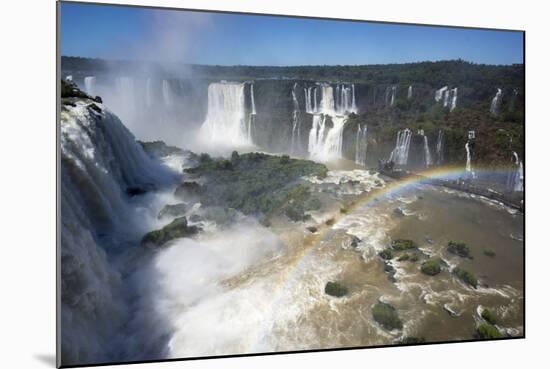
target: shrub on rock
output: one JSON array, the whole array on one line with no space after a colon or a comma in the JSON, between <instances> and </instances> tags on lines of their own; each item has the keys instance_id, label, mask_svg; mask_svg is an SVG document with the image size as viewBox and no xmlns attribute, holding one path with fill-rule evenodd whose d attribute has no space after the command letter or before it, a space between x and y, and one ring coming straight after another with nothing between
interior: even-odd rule
<instances>
[{"instance_id":1,"label":"shrub on rock","mask_svg":"<svg viewBox=\"0 0 550 369\"><path fill-rule=\"evenodd\" d=\"M400 319L396 310L392 305L382 302L378 302L373 306L371 310L374 320L383 327L388 330L398 329L402 329L403 325L402 321Z\"/></svg>"}]
</instances>

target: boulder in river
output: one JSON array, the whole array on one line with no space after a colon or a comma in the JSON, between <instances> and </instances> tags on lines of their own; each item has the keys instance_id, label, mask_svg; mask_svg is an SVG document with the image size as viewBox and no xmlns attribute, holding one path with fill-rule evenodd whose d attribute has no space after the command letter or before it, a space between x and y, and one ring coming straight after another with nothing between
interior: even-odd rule
<instances>
[{"instance_id":1,"label":"boulder in river","mask_svg":"<svg viewBox=\"0 0 550 369\"><path fill-rule=\"evenodd\" d=\"M342 297L348 294L348 290L345 286L338 282L332 282L330 281L326 283L325 288L325 293L331 296L338 297Z\"/></svg>"},{"instance_id":2,"label":"boulder in river","mask_svg":"<svg viewBox=\"0 0 550 369\"><path fill-rule=\"evenodd\" d=\"M164 207L158 214L158 219L162 219L162 218L171 216L172 217L179 217L184 215L187 210L187 205L184 203L177 203L179 204L175 204L171 205L169 204L165 206Z\"/></svg>"},{"instance_id":3,"label":"boulder in river","mask_svg":"<svg viewBox=\"0 0 550 369\"><path fill-rule=\"evenodd\" d=\"M403 328L403 324L396 310L392 305L382 302L378 302L373 306L371 310L374 320L384 328L388 330L401 329Z\"/></svg>"},{"instance_id":4,"label":"boulder in river","mask_svg":"<svg viewBox=\"0 0 550 369\"><path fill-rule=\"evenodd\" d=\"M189 237L199 232L201 228L194 226L188 226L186 217L180 217L173 220L172 222L160 229L149 232L142 238L141 244L149 248L158 248L170 241L177 238Z\"/></svg>"}]
</instances>

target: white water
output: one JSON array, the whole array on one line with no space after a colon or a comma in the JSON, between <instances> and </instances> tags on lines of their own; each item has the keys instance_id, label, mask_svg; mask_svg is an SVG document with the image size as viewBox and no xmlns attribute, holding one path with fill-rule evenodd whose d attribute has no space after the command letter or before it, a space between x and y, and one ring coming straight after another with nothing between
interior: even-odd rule
<instances>
[{"instance_id":1,"label":"white water","mask_svg":"<svg viewBox=\"0 0 550 369\"><path fill-rule=\"evenodd\" d=\"M498 110L501 98L502 98L502 90L499 88L498 88L496 93L491 102L490 110L491 114L496 115L498 112Z\"/></svg>"},{"instance_id":2,"label":"white water","mask_svg":"<svg viewBox=\"0 0 550 369\"><path fill-rule=\"evenodd\" d=\"M355 163L359 165L366 166L367 148L367 142L368 136L367 125L365 124L364 126L358 125L356 137L355 156Z\"/></svg>"},{"instance_id":3,"label":"white water","mask_svg":"<svg viewBox=\"0 0 550 369\"><path fill-rule=\"evenodd\" d=\"M173 103L173 96L169 81L167 80L163 80L162 83L162 91L163 101L165 106L171 106Z\"/></svg>"},{"instance_id":4,"label":"white water","mask_svg":"<svg viewBox=\"0 0 550 369\"><path fill-rule=\"evenodd\" d=\"M518 154L514 151L513 154L512 159L516 168L509 174L508 182L508 186L512 191L516 192L520 192L524 190L524 175L523 162L519 158Z\"/></svg>"},{"instance_id":5,"label":"white water","mask_svg":"<svg viewBox=\"0 0 550 369\"><path fill-rule=\"evenodd\" d=\"M390 106L394 106L395 102L396 92L397 87L396 86L392 86L391 91L391 95Z\"/></svg>"},{"instance_id":6,"label":"white water","mask_svg":"<svg viewBox=\"0 0 550 369\"><path fill-rule=\"evenodd\" d=\"M117 77L115 81L117 90L118 98L122 106L128 111L133 111L136 105L134 80L130 77Z\"/></svg>"},{"instance_id":7,"label":"white water","mask_svg":"<svg viewBox=\"0 0 550 369\"><path fill-rule=\"evenodd\" d=\"M295 83L291 92L293 103L292 129L291 146L291 153L298 153L302 151L301 130L299 112L299 104L297 99L296 94L297 83Z\"/></svg>"},{"instance_id":8,"label":"white water","mask_svg":"<svg viewBox=\"0 0 550 369\"><path fill-rule=\"evenodd\" d=\"M200 129L200 138L205 145L212 147L233 148L251 146L252 144L249 135L249 126L246 121L245 106L244 83L219 82L221 83L211 83L208 88L208 108L206 118Z\"/></svg>"},{"instance_id":9,"label":"white water","mask_svg":"<svg viewBox=\"0 0 550 369\"><path fill-rule=\"evenodd\" d=\"M443 150L444 146L444 135L443 131L439 130L436 145L436 156L437 164L442 164L444 160L444 154Z\"/></svg>"},{"instance_id":10,"label":"white water","mask_svg":"<svg viewBox=\"0 0 550 369\"><path fill-rule=\"evenodd\" d=\"M429 147L428 138L426 135L423 135L424 143L424 163L426 167L428 167L432 165L432 160L430 151Z\"/></svg>"},{"instance_id":11,"label":"white water","mask_svg":"<svg viewBox=\"0 0 550 369\"><path fill-rule=\"evenodd\" d=\"M447 107L449 104L450 94L450 90L445 90L443 100L443 107Z\"/></svg>"},{"instance_id":12,"label":"white water","mask_svg":"<svg viewBox=\"0 0 550 369\"><path fill-rule=\"evenodd\" d=\"M442 100L443 96L443 94L447 91L448 87L449 86L445 86L441 88L437 90L436 89L435 96L435 101L438 102Z\"/></svg>"},{"instance_id":13,"label":"white water","mask_svg":"<svg viewBox=\"0 0 550 369\"><path fill-rule=\"evenodd\" d=\"M409 129L406 129L398 131L396 140L396 144L394 149L391 153L389 160L394 162L395 164L404 166L407 165L409 152L410 144L412 133Z\"/></svg>"},{"instance_id":14,"label":"white water","mask_svg":"<svg viewBox=\"0 0 550 369\"><path fill-rule=\"evenodd\" d=\"M407 99L409 99L409 101L412 97L413 91L413 87L411 84L408 88L407 95Z\"/></svg>"},{"instance_id":15,"label":"white water","mask_svg":"<svg viewBox=\"0 0 550 369\"><path fill-rule=\"evenodd\" d=\"M250 89L251 108L251 113L252 115L256 115L256 109L254 95L254 84L251 84Z\"/></svg>"},{"instance_id":16,"label":"white water","mask_svg":"<svg viewBox=\"0 0 550 369\"><path fill-rule=\"evenodd\" d=\"M247 138L249 143L253 143L252 132L255 120L256 112L255 102L254 97L254 84L250 84L250 91L251 111L249 115L247 127Z\"/></svg>"},{"instance_id":17,"label":"white water","mask_svg":"<svg viewBox=\"0 0 550 369\"><path fill-rule=\"evenodd\" d=\"M96 77L94 76L88 76L84 78L85 90L86 93L91 96L95 96L96 95L96 91L95 87L96 83Z\"/></svg>"},{"instance_id":18,"label":"white water","mask_svg":"<svg viewBox=\"0 0 550 369\"><path fill-rule=\"evenodd\" d=\"M331 116L333 127L327 129L326 124L327 119L326 115L314 115L309 137L308 150L310 155L313 159L325 162L337 159L342 156L343 136L343 131L346 117L340 116Z\"/></svg>"},{"instance_id":19,"label":"white water","mask_svg":"<svg viewBox=\"0 0 550 369\"><path fill-rule=\"evenodd\" d=\"M106 110L103 104L96 103L102 110L101 114L90 110L84 102L77 102L75 107L63 107L61 114L60 134L61 152L61 276L63 283L61 289L61 344L63 364L80 364L96 361L107 361L119 359L122 352L117 339L131 315L124 297L126 292L119 272L110 259L110 254L126 247L128 242L141 238L147 225L139 209L134 206L125 192L129 186L146 187L174 181L176 175L148 157L132 135L115 115Z\"/></svg>"},{"instance_id":20,"label":"white water","mask_svg":"<svg viewBox=\"0 0 550 369\"><path fill-rule=\"evenodd\" d=\"M146 83L145 98L146 102L146 106L148 107L152 106L153 97L152 86L152 82L151 78L147 78Z\"/></svg>"},{"instance_id":21,"label":"white water","mask_svg":"<svg viewBox=\"0 0 550 369\"><path fill-rule=\"evenodd\" d=\"M458 92L458 88L455 88L451 90L450 105L450 111L452 111L456 108L457 102Z\"/></svg>"},{"instance_id":22,"label":"white water","mask_svg":"<svg viewBox=\"0 0 550 369\"><path fill-rule=\"evenodd\" d=\"M471 164L471 154L469 145L469 141L468 141L465 146L466 154L466 164L465 169L467 173L472 177L470 178L475 178L476 176Z\"/></svg>"}]
</instances>

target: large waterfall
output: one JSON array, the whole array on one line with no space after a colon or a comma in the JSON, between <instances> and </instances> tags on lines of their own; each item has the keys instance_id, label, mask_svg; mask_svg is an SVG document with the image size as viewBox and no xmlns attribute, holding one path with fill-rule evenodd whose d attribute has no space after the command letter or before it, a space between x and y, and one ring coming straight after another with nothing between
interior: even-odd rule
<instances>
[{"instance_id":1,"label":"large waterfall","mask_svg":"<svg viewBox=\"0 0 550 369\"><path fill-rule=\"evenodd\" d=\"M62 107L60 128L61 160L61 278L61 343L63 364L77 364L115 360L123 355L120 346L116 344L125 325L132 317L124 297L128 292L118 270L110 261L110 255L125 248L144 233L144 223L142 214L131 202L125 192L130 187L146 188L173 181L174 175L148 157L132 135L120 121L100 104L102 111L98 112L88 108L86 103L77 102L75 107Z\"/></svg>"},{"instance_id":2,"label":"large waterfall","mask_svg":"<svg viewBox=\"0 0 550 369\"><path fill-rule=\"evenodd\" d=\"M495 115L498 114L499 105L502 97L502 90L499 88L498 88L496 93L491 102L490 110L491 114Z\"/></svg>"},{"instance_id":3,"label":"large waterfall","mask_svg":"<svg viewBox=\"0 0 550 369\"><path fill-rule=\"evenodd\" d=\"M96 77L94 76L88 76L84 78L85 91L88 95L93 96L97 95L96 94L96 90L95 88L96 82Z\"/></svg>"},{"instance_id":4,"label":"large waterfall","mask_svg":"<svg viewBox=\"0 0 550 369\"><path fill-rule=\"evenodd\" d=\"M452 111L456 108L457 102L458 92L458 88L455 88L451 90L450 103L450 111Z\"/></svg>"},{"instance_id":5,"label":"large waterfall","mask_svg":"<svg viewBox=\"0 0 550 369\"><path fill-rule=\"evenodd\" d=\"M151 78L147 78L146 80L145 99L147 108L148 107L152 106L153 102L152 80Z\"/></svg>"},{"instance_id":6,"label":"large waterfall","mask_svg":"<svg viewBox=\"0 0 550 369\"><path fill-rule=\"evenodd\" d=\"M520 192L524 190L524 175L523 162L519 158L518 154L515 152L513 152L512 158L513 164L514 162L515 168L509 173L508 180L508 188L512 191L516 192Z\"/></svg>"},{"instance_id":7,"label":"large waterfall","mask_svg":"<svg viewBox=\"0 0 550 369\"><path fill-rule=\"evenodd\" d=\"M407 165L409 152L410 144L412 133L409 129L399 130L397 134L396 144L394 150L391 152L389 160L394 162L395 164L404 166Z\"/></svg>"},{"instance_id":8,"label":"large waterfall","mask_svg":"<svg viewBox=\"0 0 550 369\"><path fill-rule=\"evenodd\" d=\"M254 86L253 82L250 86L250 100L251 110L248 118L247 131L247 138L249 143L253 142L252 134L256 113L256 109L254 95Z\"/></svg>"},{"instance_id":9,"label":"large waterfall","mask_svg":"<svg viewBox=\"0 0 550 369\"><path fill-rule=\"evenodd\" d=\"M436 102L440 102L443 98L444 95L448 89L448 86L445 86L441 88L437 90L436 89L435 96L435 100Z\"/></svg>"},{"instance_id":10,"label":"large waterfall","mask_svg":"<svg viewBox=\"0 0 550 369\"><path fill-rule=\"evenodd\" d=\"M292 128L291 146L290 150L292 154L298 153L302 151L301 131L299 111L299 105L296 94L297 83L295 83L291 92L292 99L293 103Z\"/></svg>"},{"instance_id":11,"label":"large waterfall","mask_svg":"<svg viewBox=\"0 0 550 369\"><path fill-rule=\"evenodd\" d=\"M356 137L355 154L355 163L359 165L366 166L367 150L367 142L368 136L367 125L362 126L358 124Z\"/></svg>"},{"instance_id":12,"label":"large waterfall","mask_svg":"<svg viewBox=\"0 0 550 369\"><path fill-rule=\"evenodd\" d=\"M442 101L443 107L448 108L451 112L456 108L458 93L458 88L449 89L448 86L444 86L436 91L435 96L435 101L438 102Z\"/></svg>"},{"instance_id":13,"label":"large waterfall","mask_svg":"<svg viewBox=\"0 0 550 369\"><path fill-rule=\"evenodd\" d=\"M436 145L436 160L439 165L443 163L444 161L444 134L442 130L439 130Z\"/></svg>"},{"instance_id":14,"label":"large waterfall","mask_svg":"<svg viewBox=\"0 0 550 369\"><path fill-rule=\"evenodd\" d=\"M237 147L250 146L252 143L249 136L246 118L244 83L221 82L219 83L211 83L208 88L208 108L206 118L200 129L200 134L201 138L205 144L212 144L227 147Z\"/></svg>"},{"instance_id":15,"label":"large waterfall","mask_svg":"<svg viewBox=\"0 0 550 369\"><path fill-rule=\"evenodd\" d=\"M130 111L133 110L136 104L135 93L136 92L133 77L117 77L115 81L118 97L122 105L125 109Z\"/></svg>"}]
</instances>

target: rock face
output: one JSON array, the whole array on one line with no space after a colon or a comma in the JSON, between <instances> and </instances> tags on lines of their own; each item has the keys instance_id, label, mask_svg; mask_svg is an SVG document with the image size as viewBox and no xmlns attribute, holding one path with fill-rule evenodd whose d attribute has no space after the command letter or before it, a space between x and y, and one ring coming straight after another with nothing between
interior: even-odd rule
<instances>
[{"instance_id":1,"label":"rock face","mask_svg":"<svg viewBox=\"0 0 550 369\"><path fill-rule=\"evenodd\" d=\"M184 203L180 203L176 204L163 206L165 207L160 211L158 215L158 219L162 219L162 218L171 216L172 217L179 217L183 215L184 215L187 210L187 205Z\"/></svg>"},{"instance_id":2,"label":"rock face","mask_svg":"<svg viewBox=\"0 0 550 369\"><path fill-rule=\"evenodd\" d=\"M159 230L152 231L146 234L142 239L141 244L149 248L157 248L161 247L169 241L178 238L189 237L194 235L200 231L200 228L195 226L188 226L186 217L180 217L175 219L169 224Z\"/></svg>"},{"instance_id":3,"label":"rock face","mask_svg":"<svg viewBox=\"0 0 550 369\"><path fill-rule=\"evenodd\" d=\"M348 288L338 282L328 282L325 286L325 293L331 296L338 297L342 297L348 294Z\"/></svg>"}]
</instances>

